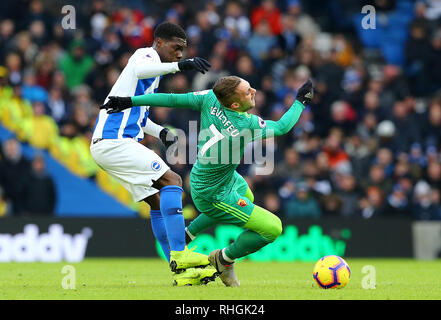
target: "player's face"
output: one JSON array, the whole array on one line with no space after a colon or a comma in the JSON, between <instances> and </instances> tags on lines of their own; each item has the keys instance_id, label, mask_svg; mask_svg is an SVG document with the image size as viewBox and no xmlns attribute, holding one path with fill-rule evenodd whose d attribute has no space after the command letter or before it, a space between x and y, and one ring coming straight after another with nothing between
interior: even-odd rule
<instances>
[{"instance_id":1,"label":"player's face","mask_svg":"<svg viewBox=\"0 0 441 320\"><path fill-rule=\"evenodd\" d=\"M239 84L236 89L236 94L238 99L238 103L239 105L236 109L236 110L241 112L245 112L249 110L255 106L255 98L256 90L250 86L249 82L245 80L242 79L242 80Z\"/></svg>"},{"instance_id":2,"label":"player's face","mask_svg":"<svg viewBox=\"0 0 441 320\"><path fill-rule=\"evenodd\" d=\"M170 40L159 39L157 44L156 49L160 57L162 62L176 62L180 60L183 56L183 52L187 45L186 40L174 37Z\"/></svg>"}]
</instances>

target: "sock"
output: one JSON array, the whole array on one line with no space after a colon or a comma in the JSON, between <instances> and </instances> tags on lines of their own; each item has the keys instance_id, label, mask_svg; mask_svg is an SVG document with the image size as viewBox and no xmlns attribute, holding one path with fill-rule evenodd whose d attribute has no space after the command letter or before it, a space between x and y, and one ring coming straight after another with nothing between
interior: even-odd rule
<instances>
[{"instance_id":1,"label":"sock","mask_svg":"<svg viewBox=\"0 0 441 320\"><path fill-rule=\"evenodd\" d=\"M186 244L190 243L192 241L196 238L194 235L189 232L188 228L185 228L186 236Z\"/></svg>"},{"instance_id":2,"label":"sock","mask_svg":"<svg viewBox=\"0 0 441 320\"><path fill-rule=\"evenodd\" d=\"M155 237L158 241L168 261L170 261L170 251L168 239L167 240L167 235L163 218L160 210L151 210L150 213L151 226L152 226L153 233Z\"/></svg>"},{"instance_id":3,"label":"sock","mask_svg":"<svg viewBox=\"0 0 441 320\"><path fill-rule=\"evenodd\" d=\"M229 258L225 253L225 248L221 250L220 261L223 265L228 265L234 263L234 259Z\"/></svg>"},{"instance_id":4,"label":"sock","mask_svg":"<svg viewBox=\"0 0 441 320\"><path fill-rule=\"evenodd\" d=\"M183 189L178 186L166 186L160 189L160 210L163 218L170 249L172 251L181 251L185 249L185 223L182 211L182 197Z\"/></svg>"},{"instance_id":5,"label":"sock","mask_svg":"<svg viewBox=\"0 0 441 320\"><path fill-rule=\"evenodd\" d=\"M227 247L224 250L225 255L232 260L248 255L257 251L272 241L270 241L264 238L259 234L250 230L246 230L241 233L237 239Z\"/></svg>"},{"instance_id":6,"label":"sock","mask_svg":"<svg viewBox=\"0 0 441 320\"><path fill-rule=\"evenodd\" d=\"M210 228L218 224L220 222L204 214L200 214L197 218L192 221L187 228L187 229L193 236L197 236L197 235L205 230Z\"/></svg>"}]
</instances>

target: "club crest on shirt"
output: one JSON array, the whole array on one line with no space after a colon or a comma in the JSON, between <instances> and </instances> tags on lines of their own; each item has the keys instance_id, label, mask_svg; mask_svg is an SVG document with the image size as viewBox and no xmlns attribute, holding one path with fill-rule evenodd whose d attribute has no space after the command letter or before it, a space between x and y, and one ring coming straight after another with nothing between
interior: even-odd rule
<instances>
[{"instance_id":1,"label":"club crest on shirt","mask_svg":"<svg viewBox=\"0 0 441 320\"><path fill-rule=\"evenodd\" d=\"M152 169L155 171L159 171L161 168L161 164L157 161L153 161L151 165Z\"/></svg>"},{"instance_id":2,"label":"club crest on shirt","mask_svg":"<svg viewBox=\"0 0 441 320\"><path fill-rule=\"evenodd\" d=\"M244 207L248 205L246 201L243 199L239 199L237 203L237 205L241 206L239 207Z\"/></svg>"}]
</instances>

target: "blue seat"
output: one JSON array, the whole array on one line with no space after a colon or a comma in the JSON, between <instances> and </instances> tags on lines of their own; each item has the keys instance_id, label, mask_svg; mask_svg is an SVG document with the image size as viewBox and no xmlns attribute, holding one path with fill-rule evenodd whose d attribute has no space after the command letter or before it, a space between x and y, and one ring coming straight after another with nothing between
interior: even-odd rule
<instances>
[{"instance_id":1,"label":"blue seat","mask_svg":"<svg viewBox=\"0 0 441 320\"><path fill-rule=\"evenodd\" d=\"M384 42L381 46L381 51L386 62L389 64L402 66L404 63L405 58L404 55L404 50L403 45L399 44L400 43L388 42Z\"/></svg>"},{"instance_id":2,"label":"blue seat","mask_svg":"<svg viewBox=\"0 0 441 320\"><path fill-rule=\"evenodd\" d=\"M355 27L358 36L363 45L367 48L377 49L380 48L380 41L382 34L379 28L378 29L378 24L376 24L377 29L366 29L362 28L362 20L364 16L363 14L356 14L353 18L354 27Z\"/></svg>"}]
</instances>

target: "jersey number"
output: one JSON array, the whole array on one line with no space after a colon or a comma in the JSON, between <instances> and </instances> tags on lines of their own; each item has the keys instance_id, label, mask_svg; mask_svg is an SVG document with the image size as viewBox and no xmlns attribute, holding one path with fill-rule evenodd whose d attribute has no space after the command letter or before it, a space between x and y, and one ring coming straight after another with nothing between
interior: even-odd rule
<instances>
[{"instance_id":1,"label":"jersey number","mask_svg":"<svg viewBox=\"0 0 441 320\"><path fill-rule=\"evenodd\" d=\"M216 143L226 137L220 133L217 129L214 124L211 124L209 128L211 132L212 132L214 136L207 141L202 147L200 151L202 156L204 156L208 149Z\"/></svg>"}]
</instances>

